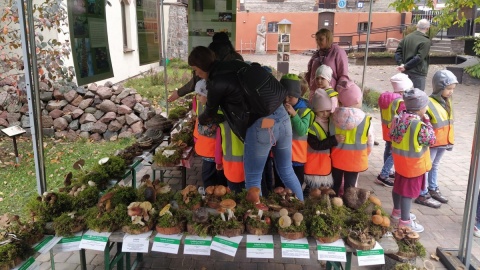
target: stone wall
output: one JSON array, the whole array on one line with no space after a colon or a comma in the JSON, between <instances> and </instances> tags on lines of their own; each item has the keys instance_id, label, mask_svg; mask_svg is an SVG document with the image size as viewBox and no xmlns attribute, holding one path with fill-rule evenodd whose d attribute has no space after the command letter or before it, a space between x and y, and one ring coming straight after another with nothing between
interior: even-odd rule
<instances>
[{"instance_id":1,"label":"stone wall","mask_svg":"<svg viewBox=\"0 0 480 270\"><path fill-rule=\"evenodd\" d=\"M145 129L144 122L152 118L156 113L154 109L149 102L138 94L135 89L127 88L107 82L102 86L98 86L94 83L87 88L81 87L72 87L68 90L48 89L47 85L42 83L41 87L49 90L40 92L41 106L42 128L45 136L51 136L73 140L80 137L96 140L113 140L142 133ZM30 130L30 123L27 100L25 95L11 90L0 92L0 128L18 125L27 130Z\"/></svg>"},{"instance_id":2,"label":"stone wall","mask_svg":"<svg viewBox=\"0 0 480 270\"><path fill-rule=\"evenodd\" d=\"M167 57L170 58L177 58L187 60L188 54L188 35L187 12L187 7L180 5L170 5L169 12L169 20L167 44L167 50L168 48Z\"/></svg>"}]
</instances>

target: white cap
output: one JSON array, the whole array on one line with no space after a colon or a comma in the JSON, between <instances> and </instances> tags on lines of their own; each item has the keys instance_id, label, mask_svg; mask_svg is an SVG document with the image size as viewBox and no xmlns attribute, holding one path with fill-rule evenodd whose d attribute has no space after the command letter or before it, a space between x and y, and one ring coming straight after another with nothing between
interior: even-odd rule
<instances>
[{"instance_id":1,"label":"white cap","mask_svg":"<svg viewBox=\"0 0 480 270\"><path fill-rule=\"evenodd\" d=\"M392 85L394 92L402 92L406 90L414 88L413 87L413 83L406 74L402 73L398 73L396 74L390 78L390 81Z\"/></svg>"},{"instance_id":2,"label":"white cap","mask_svg":"<svg viewBox=\"0 0 480 270\"><path fill-rule=\"evenodd\" d=\"M206 88L206 83L205 79L202 79L198 81L195 86L195 93L206 97L208 92Z\"/></svg>"}]
</instances>

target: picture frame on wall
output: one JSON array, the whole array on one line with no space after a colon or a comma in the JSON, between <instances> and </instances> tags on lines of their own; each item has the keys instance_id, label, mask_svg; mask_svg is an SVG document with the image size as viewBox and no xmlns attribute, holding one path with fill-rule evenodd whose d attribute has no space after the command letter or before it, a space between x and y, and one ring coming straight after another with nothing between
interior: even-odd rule
<instances>
[{"instance_id":1,"label":"picture frame on wall","mask_svg":"<svg viewBox=\"0 0 480 270\"><path fill-rule=\"evenodd\" d=\"M290 42L290 35L288 34L282 34L281 37L281 42Z\"/></svg>"},{"instance_id":2,"label":"picture frame on wall","mask_svg":"<svg viewBox=\"0 0 480 270\"><path fill-rule=\"evenodd\" d=\"M278 48L277 51L279 52L283 52L283 45L282 44L278 44Z\"/></svg>"},{"instance_id":3,"label":"picture frame on wall","mask_svg":"<svg viewBox=\"0 0 480 270\"><path fill-rule=\"evenodd\" d=\"M206 29L206 32L208 36L213 36L215 33L214 29Z\"/></svg>"},{"instance_id":4,"label":"picture frame on wall","mask_svg":"<svg viewBox=\"0 0 480 270\"><path fill-rule=\"evenodd\" d=\"M279 53L277 55L277 61L282 61L283 59L282 55L283 54Z\"/></svg>"},{"instance_id":5,"label":"picture frame on wall","mask_svg":"<svg viewBox=\"0 0 480 270\"><path fill-rule=\"evenodd\" d=\"M285 44L287 45L283 45L283 52L290 52L290 44Z\"/></svg>"},{"instance_id":6,"label":"picture frame on wall","mask_svg":"<svg viewBox=\"0 0 480 270\"><path fill-rule=\"evenodd\" d=\"M283 61L284 61L288 62L289 60L289 54L283 54Z\"/></svg>"},{"instance_id":7,"label":"picture frame on wall","mask_svg":"<svg viewBox=\"0 0 480 270\"><path fill-rule=\"evenodd\" d=\"M232 22L232 13L230 12L220 12L218 16L218 20L222 22Z\"/></svg>"}]
</instances>

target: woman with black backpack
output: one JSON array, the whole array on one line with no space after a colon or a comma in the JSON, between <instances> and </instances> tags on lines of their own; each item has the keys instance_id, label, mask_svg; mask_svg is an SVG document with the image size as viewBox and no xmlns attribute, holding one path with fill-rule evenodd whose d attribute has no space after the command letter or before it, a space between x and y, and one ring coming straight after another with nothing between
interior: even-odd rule
<instances>
[{"instance_id":1,"label":"woman with black backpack","mask_svg":"<svg viewBox=\"0 0 480 270\"><path fill-rule=\"evenodd\" d=\"M255 108L252 108L252 103L258 104L258 102L247 100L246 90L239 79L239 70L251 68L249 64L239 61L216 61L214 53L206 47L200 46L194 48L188 58L188 63L193 69L196 75L207 80L207 87L208 91L205 111L199 117L199 124L221 123L225 119L218 119L217 111L219 107L234 133L244 141L244 154L245 180L246 188L255 187L261 188L261 179L265 163L271 149L274 156L277 171L285 186L293 191L299 200L303 201L303 195L301 187L292 167L292 131L290 118L282 103L285 97L279 97L280 102L271 114L263 117L255 113Z\"/></svg>"}]
</instances>

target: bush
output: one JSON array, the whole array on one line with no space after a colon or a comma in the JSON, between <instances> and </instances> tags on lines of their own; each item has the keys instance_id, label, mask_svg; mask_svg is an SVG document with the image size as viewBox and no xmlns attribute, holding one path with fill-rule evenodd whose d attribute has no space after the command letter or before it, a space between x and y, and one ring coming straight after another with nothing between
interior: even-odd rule
<instances>
[{"instance_id":1,"label":"bush","mask_svg":"<svg viewBox=\"0 0 480 270\"><path fill-rule=\"evenodd\" d=\"M470 66L465 68L465 72L471 76L475 78L476 78L480 79L480 63L472 66Z\"/></svg>"},{"instance_id":2,"label":"bush","mask_svg":"<svg viewBox=\"0 0 480 270\"><path fill-rule=\"evenodd\" d=\"M428 32L427 33L427 37L428 35L430 39L433 39L438 33L441 29L438 26L432 25L431 26ZM416 31L416 25L414 24L408 26L407 27L404 31L403 34L404 37L413 32Z\"/></svg>"},{"instance_id":3,"label":"bush","mask_svg":"<svg viewBox=\"0 0 480 270\"><path fill-rule=\"evenodd\" d=\"M363 104L370 108L377 108L378 110L378 100L380 96L381 93L378 92L372 89L368 88L369 89L365 89L363 95Z\"/></svg>"}]
</instances>

